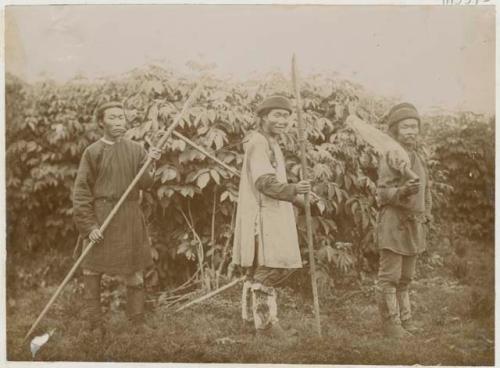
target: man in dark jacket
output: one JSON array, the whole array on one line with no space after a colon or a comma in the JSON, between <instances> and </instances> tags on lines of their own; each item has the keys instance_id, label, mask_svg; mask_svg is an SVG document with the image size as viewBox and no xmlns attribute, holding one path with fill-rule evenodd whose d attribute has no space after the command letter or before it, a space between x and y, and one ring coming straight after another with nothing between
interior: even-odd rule
<instances>
[{"instance_id":1,"label":"man in dark jacket","mask_svg":"<svg viewBox=\"0 0 500 368\"><path fill-rule=\"evenodd\" d=\"M431 212L432 204L427 166L424 155L417 147L417 139L420 133L420 117L415 107L408 103L402 103L393 107L387 117L390 135L405 149L409 156L412 170L419 178L410 180L402 174L404 162L396 151L389 151L380 159L377 188L378 201L380 208L377 229L378 245L380 252L380 261L377 286L379 308L381 315L385 334L390 337L403 337L408 336L417 329L412 321L411 309L408 286L414 277L417 255L426 249L426 241L425 237L427 223L432 219Z\"/></svg>"},{"instance_id":2,"label":"man in dark jacket","mask_svg":"<svg viewBox=\"0 0 500 368\"><path fill-rule=\"evenodd\" d=\"M95 112L95 120L103 132L103 137L86 148L81 159L73 191L73 213L75 224L86 245L89 240L97 243L82 262L84 282L84 304L83 317L89 324L90 329L100 326L101 318L100 293L100 282L102 273L122 276L127 286L127 312L130 320L136 325L141 325L144 320L143 316L145 295L143 277L143 270L153 264L144 218L139 205L139 190L153 185L154 163L161 155L159 148L152 148L148 155L141 145L122 137L126 130L123 106L118 102L108 102L98 106ZM120 208L103 234L98 230L111 210L133 180L148 156L154 160Z\"/></svg>"}]
</instances>

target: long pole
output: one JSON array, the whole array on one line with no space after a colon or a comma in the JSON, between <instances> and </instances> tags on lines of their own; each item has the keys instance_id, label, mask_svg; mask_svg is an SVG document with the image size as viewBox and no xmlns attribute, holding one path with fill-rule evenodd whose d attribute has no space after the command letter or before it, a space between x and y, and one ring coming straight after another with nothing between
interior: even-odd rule
<instances>
[{"instance_id":1,"label":"long pole","mask_svg":"<svg viewBox=\"0 0 500 368\"><path fill-rule=\"evenodd\" d=\"M50 308L73 275L85 257L95 244L92 240L88 245L58 288L23 339L23 344L34 330ZM149 156L146 161L127 189L113 208L99 229L103 233L129 194L143 175L151 163L152 160ZM183 108L174 121L168 128L165 133L160 139L157 144L158 147L162 148L189 108L197 97L201 89L202 81L200 81L190 96L184 104Z\"/></svg>"},{"instance_id":2,"label":"long pole","mask_svg":"<svg viewBox=\"0 0 500 368\"><path fill-rule=\"evenodd\" d=\"M239 278L234 280L227 284L219 288L192 301L178 308L175 312L178 312L187 308L193 305L208 299L233 286L241 281L245 279L246 276L243 276Z\"/></svg>"},{"instance_id":3,"label":"long pole","mask_svg":"<svg viewBox=\"0 0 500 368\"><path fill-rule=\"evenodd\" d=\"M316 276L316 269L315 264L313 242L312 223L310 205L310 193L305 193L305 209L306 219L307 237L309 254L310 268L314 305L315 318L317 333L321 338L321 327L320 314ZM295 53L292 58L292 82L294 89L298 121L298 132L301 156L302 177L307 179L306 143L306 141L302 116L302 105L300 95L299 81L296 63Z\"/></svg>"},{"instance_id":4,"label":"long pole","mask_svg":"<svg viewBox=\"0 0 500 368\"><path fill-rule=\"evenodd\" d=\"M230 172L238 177L240 177L240 173L234 168L226 164L220 160L214 155L208 152L200 146L195 143L180 133L176 131L175 130L172 134L176 137L180 139L193 148L197 150L201 153L205 155L223 167Z\"/></svg>"}]
</instances>

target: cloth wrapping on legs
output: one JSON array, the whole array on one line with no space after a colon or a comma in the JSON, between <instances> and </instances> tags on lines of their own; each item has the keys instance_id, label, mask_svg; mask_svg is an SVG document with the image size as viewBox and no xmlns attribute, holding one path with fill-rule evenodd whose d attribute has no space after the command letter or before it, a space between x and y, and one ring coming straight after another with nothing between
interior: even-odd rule
<instances>
[{"instance_id":1,"label":"cloth wrapping on legs","mask_svg":"<svg viewBox=\"0 0 500 368\"><path fill-rule=\"evenodd\" d=\"M379 310L383 321L384 322L390 321L397 324L400 324L399 312L398 303L396 295L396 287L387 287L383 288L377 287L378 301Z\"/></svg>"},{"instance_id":2,"label":"cloth wrapping on legs","mask_svg":"<svg viewBox=\"0 0 500 368\"><path fill-rule=\"evenodd\" d=\"M265 329L278 322L277 311L276 291L274 288L265 286L260 283L252 283L252 299L253 303L252 308L255 326L257 330Z\"/></svg>"},{"instance_id":3,"label":"cloth wrapping on legs","mask_svg":"<svg viewBox=\"0 0 500 368\"><path fill-rule=\"evenodd\" d=\"M409 293L408 289L404 289L402 290L398 290L397 293L397 298L399 306L400 316L401 322L405 322L410 320L412 316L411 310L411 306L410 302Z\"/></svg>"},{"instance_id":4,"label":"cloth wrapping on legs","mask_svg":"<svg viewBox=\"0 0 500 368\"><path fill-rule=\"evenodd\" d=\"M135 319L142 318L144 313L145 293L143 285L127 285L127 306L126 311L129 319Z\"/></svg>"},{"instance_id":5,"label":"cloth wrapping on legs","mask_svg":"<svg viewBox=\"0 0 500 368\"><path fill-rule=\"evenodd\" d=\"M248 308L248 301L251 296L252 295L248 292L251 291L252 283L253 282L247 281L245 281L243 285L242 294L242 319L245 321L251 321L251 319Z\"/></svg>"}]
</instances>

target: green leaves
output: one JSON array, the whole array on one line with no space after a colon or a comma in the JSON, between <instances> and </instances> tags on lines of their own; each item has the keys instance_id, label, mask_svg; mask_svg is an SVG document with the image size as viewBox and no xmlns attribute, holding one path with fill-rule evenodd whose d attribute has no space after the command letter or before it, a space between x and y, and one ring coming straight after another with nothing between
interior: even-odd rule
<instances>
[{"instance_id":1,"label":"green leaves","mask_svg":"<svg viewBox=\"0 0 500 368\"><path fill-rule=\"evenodd\" d=\"M205 137L205 141L207 146L215 148L217 150L221 149L227 141L227 136L226 134L223 130L213 127L208 130L208 131Z\"/></svg>"},{"instance_id":2,"label":"green leaves","mask_svg":"<svg viewBox=\"0 0 500 368\"><path fill-rule=\"evenodd\" d=\"M167 164L162 166L156 170L156 176L160 178L161 183L165 183L166 182L174 179L179 178L177 168L171 165Z\"/></svg>"},{"instance_id":3,"label":"green leaves","mask_svg":"<svg viewBox=\"0 0 500 368\"><path fill-rule=\"evenodd\" d=\"M196 182L199 188L201 189L205 188L208 183L210 180L210 173L206 172L197 177Z\"/></svg>"},{"instance_id":4,"label":"green leaves","mask_svg":"<svg viewBox=\"0 0 500 368\"><path fill-rule=\"evenodd\" d=\"M180 164L184 164L189 163L195 161L201 161L205 160L205 155L196 150L192 148L188 148L183 151L178 157L179 162Z\"/></svg>"},{"instance_id":5,"label":"green leaves","mask_svg":"<svg viewBox=\"0 0 500 368\"><path fill-rule=\"evenodd\" d=\"M177 115L195 83L173 72L155 67L136 71L106 83L66 84L44 83L28 85L12 80L6 85L6 132L8 233L11 244L35 244L29 249L66 242L75 235L71 212L71 190L78 163L85 148L101 136L93 121L93 110L101 96L125 101L127 121L130 127L127 138L144 143L154 130L169 126ZM392 101L381 97L368 95L361 87L333 76L322 74L305 79L302 93L304 106L303 116L307 126L309 177L319 200L313 207L313 223L316 248L325 249L329 275L349 272L362 266L363 254L374 246L377 209L375 199L378 156L343 125L351 103L359 103L372 123L390 107ZM219 231L229 226L238 196L239 179L173 135L168 139L165 152L158 164L154 187L144 194L148 225L158 252L154 254L161 282L181 281L197 255L196 246L182 236L190 231L176 209L192 206L193 225L201 236L212 237L212 218L214 218L214 244L226 243ZM434 212L442 217L457 218L477 225L462 227L478 238L492 233L494 210L494 122L470 114L424 117L425 141L431 144ZM241 170L245 137L256 127L255 107L265 96L290 90L288 76L271 72L253 81L213 80L205 86L199 99L184 118L178 131L237 170ZM286 162L289 181L298 181L302 174L294 113L286 132L280 139ZM222 250L206 243L208 259L220 260ZM304 245L305 228L303 216L298 216L299 234Z\"/></svg>"},{"instance_id":6,"label":"green leaves","mask_svg":"<svg viewBox=\"0 0 500 368\"><path fill-rule=\"evenodd\" d=\"M186 143L182 140L170 139L170 141L171 143L169 148L173 151L175 152L176 151L183 152L186 148Z\"/></svg>"},{"instance_id":7,"label":"green leaves","mask_svg":"<svg viewBox=\"0 0 500 368\"><path fill-rule=\"evenodd\" d=\"M454 115L446 114L428 118L425 122L426 139L433 144L430 147L432 161L430 167L431 174L434 180L432 187L432 195L434 203L434 212L440 218L465 224L457 228L462 232L461 236L475 238L492 238L494 231L493 219L494 211L493 195L495 164L494 119L488 119L479 115L464 113Z\"/></svg>"},{"instance_id":8,"label":"green leaves","mask_svg":"<svg viewBox=\"0 0 500 368\"><path fill-rule=\"evenodd\" d=\"M215 182L216 183L219 185L220 185L221 181L220 175L217 170L213 169L210 170L210 175Z\"/></svg>"},{"instance_id":9,"label":"green leaves","mask_svg":"<svg viewBox=\"0 0 500 368\"><path fill-rule=\"evenodd\" d=\"M56 124L52 127L52 131L49 133L48 138L49 143L54 144L56 144L61 141L66 140L69 136L68 132L63 124Z\"/></svg>"},{"instance_id":10,"label":"green leaves","mask_svg":"<svg viewBox=\"0 0 500 368\"><path fill-rule=\"evenodd\" d=\"M336 242L334 246L329 245L325 245L321 250L321 255L325 261L331 264L338 269L343 273L347 273L353 267L355 263L355 259L353 256L351 251L352 247L351 243Z\"/></svg>"}]
</instances>

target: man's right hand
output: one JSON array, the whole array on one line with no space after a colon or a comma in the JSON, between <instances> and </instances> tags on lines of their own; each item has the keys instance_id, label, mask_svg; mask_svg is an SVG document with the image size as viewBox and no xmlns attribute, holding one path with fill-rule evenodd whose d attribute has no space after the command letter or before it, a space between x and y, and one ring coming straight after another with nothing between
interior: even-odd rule
<instances>
[{"instance_id":1,"label":"man's right hand","mask_svg":"<svg viewBox=\"0 0 500 368\"><path fill-rule=\"evenodd\" d=\"M97 243L98 243L103 240L103 236L100 230L98 229L93 229L89 235L89 238L92 242Z\"/></svg>"},{"instance_id":2,"label":"man's right hand","mask_svg":"<svg viewBox=\"0 0 500 368\"><path fill-rule=\"evenodd\" d=\"M300 180L296 185L296 193L299 194L305 194L311 191L311 185L309 181L305 180Z\"/></svg>"},{"instance_id":3,"label":"man's right hand","mask_svg":"<svg viewBox=\"0 0 500 368\"><path fill-rule=\"evenodd\" d=\"M400 197L407 197L415 194L419 192L420 185L419 181L412 181L414 180L406 182L401 188L400 186L399 193Z\"/></svg>"}]
</instances>

